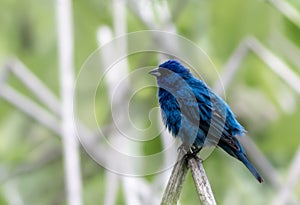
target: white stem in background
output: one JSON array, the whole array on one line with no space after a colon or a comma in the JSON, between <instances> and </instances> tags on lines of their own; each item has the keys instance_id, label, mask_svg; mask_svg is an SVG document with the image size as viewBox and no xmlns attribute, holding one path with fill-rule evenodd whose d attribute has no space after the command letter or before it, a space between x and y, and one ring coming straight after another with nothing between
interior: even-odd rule
<instances>
[{"instance_id":1,"label":"white stem in background","mask_svg":"<svg viewBox=\"0 0 300 205\"><path fill-rule=\"evenodd\" d=\"M271 70L281 78L293 89L300 95L300 79L298 75L285 63L279 58L261 44L256 38L250 37L247 39L247 43L250 49L256 54L268 65Z\"/></svg>"},{"instance_id":2,"label":"white stem in background","mask_svg":"<svg viewBox=\"0 0 300 205\"><path fill-rule=\"evenodd\" d=\"M280 0L267 0L276 8L287 18L300 28L300 12L296 9L296 5L294 8L289 2L290 1Z\"/></svg>"},{"instance_id":3,"label":"white stem in background","mask_svg":"<svg viewBox=\"0 0 300 205\"><path fill-rule=\"evenodd\" d=\"M71 0L57 0L56 5L57 20L58 42L59 65L60 71L61 93L62 102L61 107L62 124L61 125L63 142L63 151L65 171L65 178L67 198L67 205L82 205L82 187L80 166L79 145L75 132L75 128L73 120L73 100L74 78L73 49L73 34L72 13Z\"/></svg>"},{"instance_id":4,"label":"white stem in background","mask_svg":"<svg viewBox=\"0 0 300 205\"><path fill-rule=\"evenodd\" d=\"M60 111L60 104L58 99L37 76L28 69L22 62L17 59L13 59L8 62L7 65L10 69L24 84L35 96L53 112L57 115L59 116L61 114Z\"/></svg>"},{"instance_id":5,"label":"white stem in background","mask_svg":"<svg viewBox=\"0 0 300 205\"><path fill-rule=\"evenodd\" d=\"M118 175L115 173L109 172L111 171L106 171L105 176L106 184L106 188L105 190L106 192L104 201L104 205L114 205L116 204L117 190L118 192L119 182L119 175Z\"/></svg>"},{"instance_id":6,"label":"white stem in background","mask_svg":"<svg viewBox=\"0 0 300 205\"><path fill-rule=\"evenodd\" d=\"M23 205L25 204L21 195L21 194L18 189L17 185L16 180L10 180L3 184L3 195L6 200L8 204L9 205Z\"/></svg>"},{"instance_id":7,"label":"white stem in background","mask_svg":"<svg viewBox=\"0 0 300 205\"><path fill-rule=\"evenodd\" d=\"M278 193L274 199L272 205L282 205L289 204L299 204L299 201L295 203L296 202L293 202L291 203L291 199L293 195L293 193L299 182L300 178L300 147L299 147L291 164L288 173L288 178L284 184L279 190Z\"/></svg>"},{"instance_id":8,"label":"white stem in background","mask_svg":"<svg viewBox=\"0 0 300 205\"><path fill-rule=\"evenodd\" d=\"M221 78L221 80L216 82L213 90L220 95L223 95L224 93L222 91L226 90L229 86L236 74L244 60L247 55L248 55L249 49L246 43L245 44L245 40L243 40L235 50L225 65L222 71Z\"/></svg>"},{"instance_id":9,"label":"white stem in background","mask_svg":"<svg viewBox=\"0 0 300 205\"><path fill-rule=\"evenodd\" d=\"M27 97L20 93L10 86L8 85L2 85L0 89L0 97L2 98L16 107L46 127L51 130L56 134L59 135L61 134L61 130L59 125L59 121L57 118L42 107Z\"/></svg>"}]
</instances>

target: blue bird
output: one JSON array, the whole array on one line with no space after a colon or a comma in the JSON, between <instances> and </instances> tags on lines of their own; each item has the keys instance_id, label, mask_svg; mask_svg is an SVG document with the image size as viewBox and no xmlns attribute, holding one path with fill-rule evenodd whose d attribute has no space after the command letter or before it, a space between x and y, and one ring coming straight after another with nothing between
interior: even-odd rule
<instances>
[{"instance_id":1,"label":"blue bird","mask_svg":"<svg viewBox=\"0 0 300 205\"><path fill-rule=\"evenodd\" d=\"M226 152L243 163L260 183L263 182L263 179L248 159L242 146L236 137L244 134L245 130L236 119L229 106L202 81L194 77L189 70L176 60L168 60L155 69L148 73L156 77L158 86L158 97L163 121L167 129L171 132L173 136L180 138L186 148L196 154L200 151L203 146L215 145L222 148Z\"/></svg>"}]
</instances>

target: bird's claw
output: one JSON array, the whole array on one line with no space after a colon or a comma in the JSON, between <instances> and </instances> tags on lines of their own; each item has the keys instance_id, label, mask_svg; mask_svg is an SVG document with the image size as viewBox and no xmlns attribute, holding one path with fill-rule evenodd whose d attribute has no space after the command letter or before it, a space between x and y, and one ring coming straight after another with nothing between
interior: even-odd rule
<instances>
[{"instance_id":1,"label":"bird's claw","mask_svg":"<svg viewBox=\"0 0 300 205\"><path fill-rule=\"evenodd\" d=\"M194 153L196 155L199 153L202 148L203 147L199 147L193 146L191 147L192 153Z\"/></svg>"}]
</instances>

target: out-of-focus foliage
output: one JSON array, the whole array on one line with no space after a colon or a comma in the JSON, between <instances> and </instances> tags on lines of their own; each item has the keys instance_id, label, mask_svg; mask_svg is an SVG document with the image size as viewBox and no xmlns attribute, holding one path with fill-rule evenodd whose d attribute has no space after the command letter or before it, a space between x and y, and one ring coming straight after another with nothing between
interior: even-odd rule
<instances>
[{"instance_id":1,"label":"out-of-focus foliage","mask_svg":"<svg viewBox=\"0 0 300 205\"><path fill-rule=\"evenodd\" d=\"M266 1L250 0L207 1L190 0L177 7L179 1L168 1L178 33L194 42L208 53L218 70L221 71L233 51L245 37L252 35L259 39L262 43L290 65L300 77L300 67L292 62L289 53L289 46L300 47L300 29ZM258 146L275 167L284 176L299 145L300 121L299 96L277 76L255 55L250 55L245 60L235 79L226 92L226 99ZM0 181L3 186L0 190L0 205L8 204L4 194L11 180L17 186L25 204L37 205L42 204L65 204L64 177L60 138L0 98ZM55 1L45 0L41 1L35 0L20 1L14 0L1 0L0 13L0 66L11 56L17 57L59 97L59 83L57 53L57 37L55 19ZM268 204L274 196L275 190L267 184L259 185L256 181L240 163L217 150L204 164L218 204ZM92 0L81 1L75 0L73 6L75 42L75 67L77 72L86 59L97 47L96 33L99 26L113 26L112 1ZM105 177L104 170L90 159L84 151L81 153L85 204L98 204L103 200L105 193ZM182 204L197 204L198 200L190 174L188 175L181 198ZM128 8L127 20L129 32L147 29L146 25ZM144 152L150 154L161 147L160 140L155 140L144 146ZM32 96L14 76L7 80L16 88L26 95ZM132 68L138 67L142 60L154 62L155 58L145 59L140 58L139 61L129 61ZM149 104L153 105L157 103L153 91L146 94ZM124 192L119 189L117 204L123 204ZM97 113L102 122L110 121L107 114ZM299 1L290 1L297 11L300 12ZM212 85L211 79L207 79L208 84ZM159 0L152 0L153 5Z\"/></svg>"}]
</instances>

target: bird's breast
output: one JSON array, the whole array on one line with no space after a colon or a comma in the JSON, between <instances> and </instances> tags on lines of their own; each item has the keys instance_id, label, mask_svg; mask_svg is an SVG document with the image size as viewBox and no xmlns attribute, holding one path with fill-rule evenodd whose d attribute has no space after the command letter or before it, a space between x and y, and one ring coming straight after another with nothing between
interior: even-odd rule
<instances>
[{"instance_id":1,"label":"bird's breast","mask_svg":"<svg viewBox=\"0 0 300 205\"><path fill-rule=\"evenodd\" d=\"M176 100L171 94L163 93L162 92L159 96L159 101L161 109L161 113L163 121L168 130L175 136L178 134L180 128L181 118L181 114L178 102Z\"/></svg>"}]
</instances>

